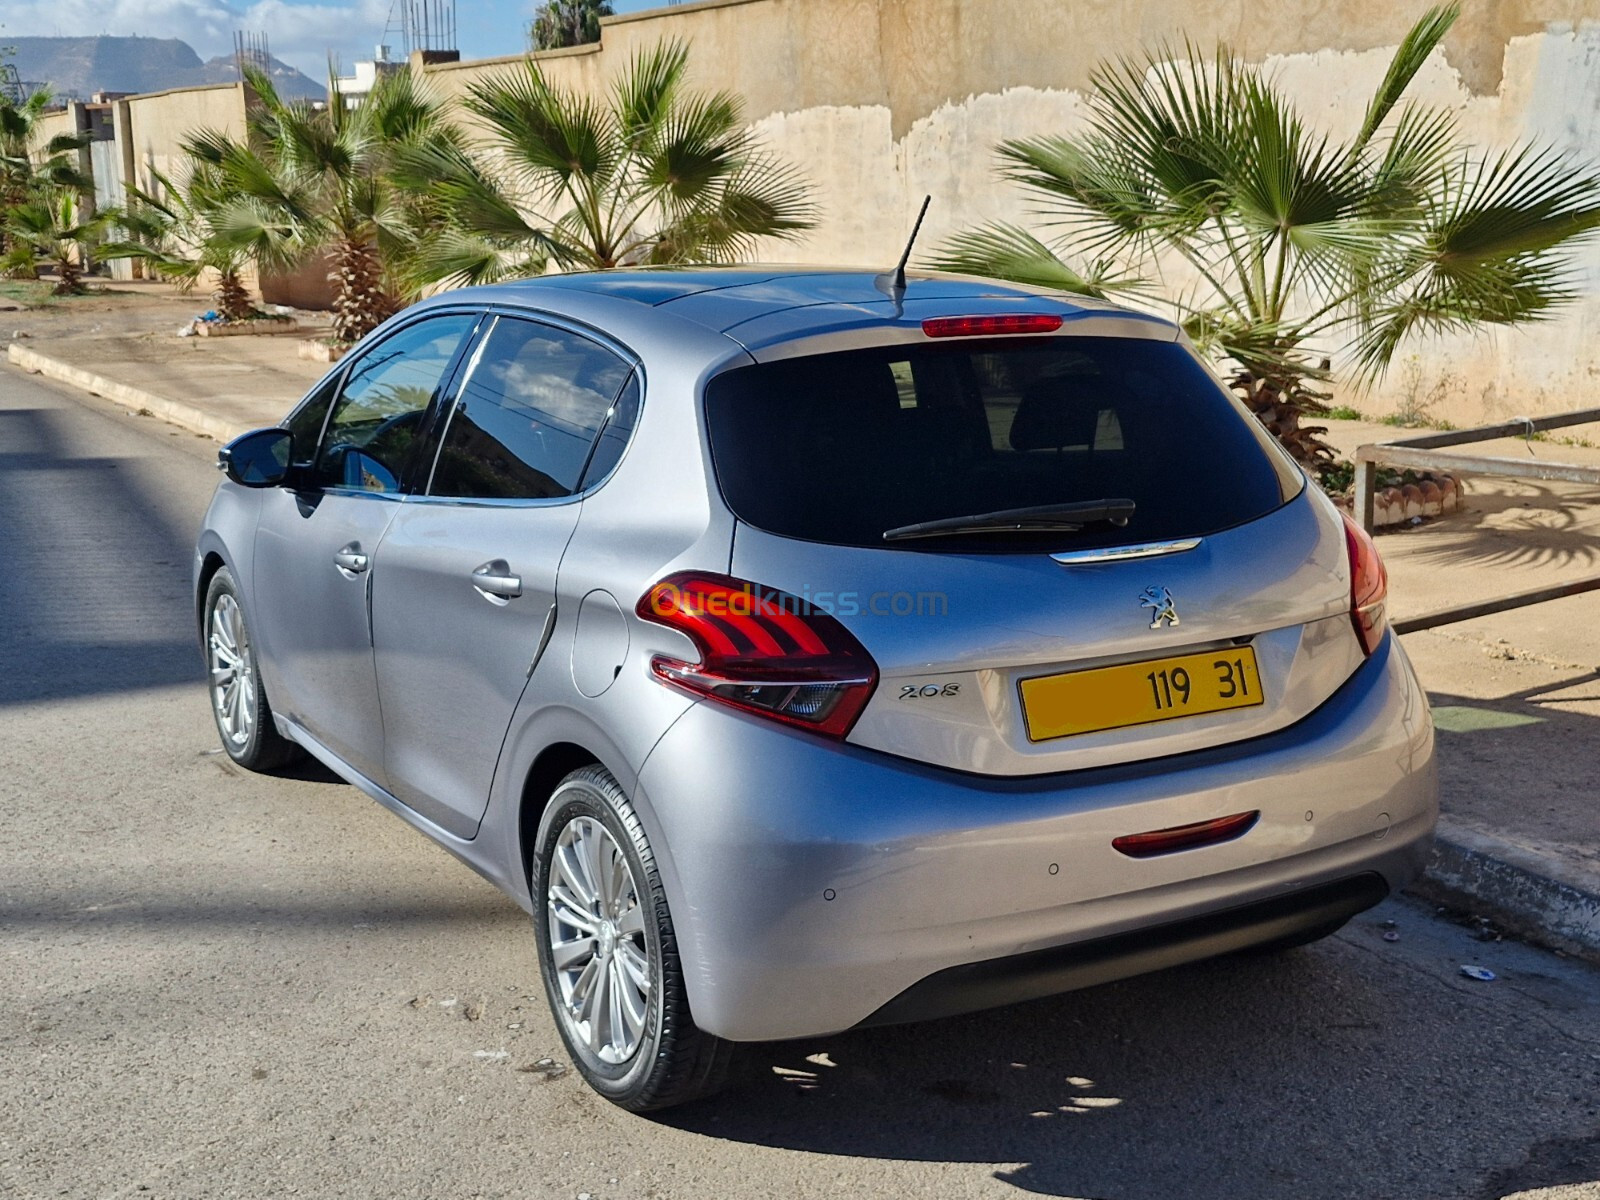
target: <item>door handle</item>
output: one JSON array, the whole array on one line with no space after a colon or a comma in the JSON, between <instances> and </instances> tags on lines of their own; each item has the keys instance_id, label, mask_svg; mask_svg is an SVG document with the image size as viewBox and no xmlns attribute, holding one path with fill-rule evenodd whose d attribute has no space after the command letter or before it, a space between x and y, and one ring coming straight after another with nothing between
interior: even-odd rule
<instances>
[{"instance_id":1,"label":"door handle","mask_svg":"<svg viewBox=\"0 0 1600 1200\"><path fill-rule=\"evenodd\" d=\"M361 549L359 542L351 542L335 553L333 557L336 567L351 576L366 572L369 566L369 557Z\"/></svg>"},{"instance_id":2,"label":"door handle","mask_svg":"<svg viewBox=\"0 0 1600 1200\"><path fill-rule=\"evenodd\" d=\"M492 602L503 603L522 594L522 580L520 575L511 573L508 563L501 558L485 563L474 569L471 576L471 582L476 591Z\"/></svg>"}]
</instances>

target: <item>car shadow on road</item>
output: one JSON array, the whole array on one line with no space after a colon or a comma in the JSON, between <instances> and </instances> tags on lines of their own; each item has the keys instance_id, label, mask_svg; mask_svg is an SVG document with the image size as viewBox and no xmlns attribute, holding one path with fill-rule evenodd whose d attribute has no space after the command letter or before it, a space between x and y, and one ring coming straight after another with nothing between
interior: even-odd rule
<instances>
[{"instance_id":1,"label":"car shadow on road","mask_svg":"<svg viewBox=\"0 0 1600 1200\"><path fill-rule=\"evenodd\" d=\"M0 565L0 707L196 682L204 677L194 629L189 579L193 537L163 518L164 508L133 460L74 456L57 414L40 408L0 407Z\"/></svg>"},{"instance_id":2,"label":"car shadow on road","mask_svg":"<svg viewBox=\"0 0 1600 1200\"><path fill-rule=\"evenodd\" d=\"M734 1094L664 1116L665 1123L720 1139L851 1157L996 1164L994 1179L1035 1194L1122 1200L1185 1196L1269 1197L1473 1195L1475 1182L1500 1165L1489 1148L1525 1135L1529 1144L1547 1135L1548 1125L1493 1086L1504 1056L1519 1053L1518 1037L1468 995L1451 1030L1404 1004L1374 918L1366 916L1333 941L1287 954L1225 959L1002 1010L914 1026L870 1030L760 1048L747 1083ZM1583 1088L1551 1062L1548 1083L1564 1095ZM1244 1015L1278 1013L1266 1023Z\"/></svg>"}]
</instances>

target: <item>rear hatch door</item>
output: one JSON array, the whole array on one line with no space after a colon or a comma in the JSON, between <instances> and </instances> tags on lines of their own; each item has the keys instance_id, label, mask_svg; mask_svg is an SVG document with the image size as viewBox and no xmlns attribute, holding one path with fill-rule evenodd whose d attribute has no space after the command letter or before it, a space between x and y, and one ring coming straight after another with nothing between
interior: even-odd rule
<instances>
[{"instance_id":1,"label":"rear hatch door","mask_svg":"<svg viewBox=\"0 0 1600 1200\"><path fill-rule=\"evenodd\" d=\"M789 355L719 375L706 388L707 430L719 485L739 521L731 564L734 575L790 593L840 619L877 661L881 682L849 737L856 744L955 769L1000 775L1036 774L1150 758L1256 737L1306 716L1346 679L1363 657L1349 618L1349 583L1342 527L1336 512L1185 346L1146 337L1056 336L996 339L908 340L893 344Z\"/></svg>"}]
</instances>

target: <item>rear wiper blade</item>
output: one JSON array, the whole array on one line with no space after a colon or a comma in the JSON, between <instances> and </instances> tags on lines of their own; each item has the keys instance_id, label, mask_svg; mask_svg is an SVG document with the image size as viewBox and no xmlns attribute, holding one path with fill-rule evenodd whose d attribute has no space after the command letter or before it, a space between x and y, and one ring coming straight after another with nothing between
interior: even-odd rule
<instances>
[{"instance_id":1,"label":"rear wiper blade","mask_svg":"<svg viewBox=\"0 0 1600 1200\"><path fill-rule=\"evenodd\" d=\"M1135 511L1135 500L1123 498L1111 498L1077 503L1013 509L911 524L890 529L882 535L884 541L999 533L1058 532L1076 532L1091 524L1106 523L1116 526L1125 526Z\"/></svg>"}]
</instances>

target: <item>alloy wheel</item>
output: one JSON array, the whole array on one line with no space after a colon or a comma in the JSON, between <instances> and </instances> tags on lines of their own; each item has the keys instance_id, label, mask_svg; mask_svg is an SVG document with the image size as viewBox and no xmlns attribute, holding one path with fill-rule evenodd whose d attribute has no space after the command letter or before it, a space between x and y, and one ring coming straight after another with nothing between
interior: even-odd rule
<instances>
[{"instance_id":1,"label":"alloy wheel","mask_svg":"<svg viewBox=\"0 0 1600 1200\"><path fill-rule=\"evenodd\" d=\"M551 960L560 994L558 1011L574 1040L606 1065L621 1065L634 1056L645 1037L656 975L645 930L646 914L640 904L637 884L627 857L605 825L591 816L576 816L563 827L550 862L547 907Z\"/></svg>"},{"instance_id":2,"label":"alloy wheel","mask_svg":"<svg viewBox=\"0 0 1600 1200\"><path fill-rule=\"evenodd\" d=\"M210 615L208 645L209 669L212 701L220 731L232 747L242 748L250 741L255 714L256 683L241 609L235 597L223 591L217 598Z\"/></svg>"}]
</instances>

